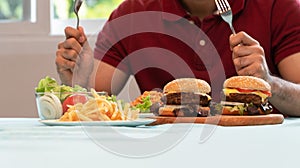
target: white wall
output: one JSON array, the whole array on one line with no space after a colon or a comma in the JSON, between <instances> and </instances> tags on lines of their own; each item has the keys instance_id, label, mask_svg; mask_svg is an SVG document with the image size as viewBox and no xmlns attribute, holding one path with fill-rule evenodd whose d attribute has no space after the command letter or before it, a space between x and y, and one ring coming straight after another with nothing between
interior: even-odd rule
<instances>
[{"instance_id":1,"label":"white wall","mask_svg":"<svg viewBox=\"0 0 300 168\"><path fill-rule=\"evenodd\" d=\"M34 89L36 87L39 80L47 75L55 78L59 80L56 70L55 63L55 55L58 42L64 40L64 36L52 36L38 34L14 35L4 34L0 39L0 80L1 78L0 86L1 90L0 97L0 117L37 117L37 110L35 102ZM128 101L138 96L139 94L136 83L132 78L119 96L119 97ZM90 36L90 44L94 44L94 38Z\"/></svg>"},{"instance_id":2,"label":"white wall","mask_svg":"<svg viewBox=\"0 0 300 168\"><path fill-rule=\"evenodd\" d=\"M57 78L54 61L55 57L56 41L60 41L62 38L49 38L31 35L25 36L18 36L8 35L0 38L0 52L1 50L0 59L1 59L0 66L0 73L1 81L0 86L1 90L0 99L1 100L0 104L1 108L0 113L0 117L33 117L37 116L35 103L34 88L39 80L46 75L49 75Z\"/></svg>"},{"instance_id":3,"label":"white wall","mask_svg":"<svg viewBox=\"0 0 300 168\"><path fill-rule=\"evenodd\" d=\"M64 36L49 36L50 28L50 0L38 0L36 5L37 7L37 20L35 24L28 21L24 21L15 23L9 23L0 24L0 87L0 117L37 117L37 110L35 102L34 88L36 87L40 79L48 75L58 80L59 80L56 70L55 61L57 45L59 42L64 40ZM140 93L137 87L135 80L131 77L118 97L129 101L137 97ZM95 32L99 29L98 24L103 24L103 22L94 22L86 24L84 20L80 20L83 26L88 29L94 28L95 30L90 32ZM57 23L53 23L54 27L58 29L55 33L63 34L63 28L57 28L59 27L66 27ZM95 39L96 35L92 36L88 36L91 45L95 44ZM75 25L75 20L72 22L65 22L66 25Z\"/></svg>"}]
</instances>

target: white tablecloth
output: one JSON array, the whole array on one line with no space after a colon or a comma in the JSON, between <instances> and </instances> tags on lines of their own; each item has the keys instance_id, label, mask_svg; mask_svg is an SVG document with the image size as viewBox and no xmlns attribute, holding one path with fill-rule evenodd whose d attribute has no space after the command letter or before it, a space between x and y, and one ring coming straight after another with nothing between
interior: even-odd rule
<instances>
[{"instance_id":1,"label":"white tablecloth","mask_svg":"<svg viewBox=\"0 0 300 168\"><path fill-rule=\"evenodd\" d=\"M300 168L300 118L293 118L285 119L284 123L279 125L252 126L240 127L230 127L212 126L200 124L171 124L148 127L112 127L54 126L46 126L38 122L38 119L12 118L0 118L0 168L17 168L21 167L38 168L80 168L103 167L116 167L120 168L125 167L135 168L148 167L154 168L161 167L190 167L194 166L198 168L217 167L239 168L244 167L268 167L276 168L291 167Z\"/></svg>"}]
</instances>

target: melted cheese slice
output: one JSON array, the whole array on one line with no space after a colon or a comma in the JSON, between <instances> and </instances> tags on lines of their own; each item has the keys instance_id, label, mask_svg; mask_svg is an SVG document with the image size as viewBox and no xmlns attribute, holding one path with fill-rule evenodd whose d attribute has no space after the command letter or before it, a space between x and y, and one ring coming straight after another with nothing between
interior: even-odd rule
<instances>
[{"instance_id":1,"label":"melted cheese slice","mask_svg":"<svg viewBox=\"0 0 300 168\"><path fill-rule=\"evenodd\" d=\"M235 93L250 94L255 94L261 97L262 98L262 102L265 102L265 99L269 96L259 91L249 92L241 92L236 89L225 88L227 89L223 89L223 91L225 95L225 96L229 96L230 93Z\"/></svg>"},{"instance_id":2,"label":"melted cheese slice","mask_svg":"<svg viewBox=\"0 0 300 168\"><path fill-rule=\"evenodd\" d=\"M211 100L212 99L210 95L204 93L196 92L194 93L202 96L207 96L208 100Z\"/></svg>"}]
</instances>

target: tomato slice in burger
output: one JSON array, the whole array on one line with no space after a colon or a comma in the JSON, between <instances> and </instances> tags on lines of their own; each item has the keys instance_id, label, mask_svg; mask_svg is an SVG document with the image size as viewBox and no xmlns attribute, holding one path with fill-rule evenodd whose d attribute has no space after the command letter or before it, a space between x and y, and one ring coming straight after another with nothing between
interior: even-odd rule
<instances>
[{"instance_id":1,"label":"tomato slice in burger","mask_svg":"<svg viewBox=\"0 0 300 168\"><path fill-rule=\"evenodd\" d=\"M255 90L250 90L246 89L236 88L236 90L238 90L240 92L245 92L243 93L251 92L255 92Z\"/></svg>"},{"instance_id":2,"label":"tomato slice in burger","mask_svg":"<svg viewBox=\"0 0 300 168\"><path fill-rule=\"evenodd\" d=\"M271 96L271 92L269 91L265 91L255 90L251 90L238 88L236 89L240 92L248 93L251 92L262 92L264 94L268 95L270 97Z\"/></svg>"},{"instance_id":3,"label":"tomato slice in burger","mask_svg":"<svg viewBox=\"0 0 300 168\"><path fill-rule=\"evenodd\" d=\"M270 98L271 96L272 95L270 91L260 91L263 93L269 96Z\"/></svg>"}]
</instances>

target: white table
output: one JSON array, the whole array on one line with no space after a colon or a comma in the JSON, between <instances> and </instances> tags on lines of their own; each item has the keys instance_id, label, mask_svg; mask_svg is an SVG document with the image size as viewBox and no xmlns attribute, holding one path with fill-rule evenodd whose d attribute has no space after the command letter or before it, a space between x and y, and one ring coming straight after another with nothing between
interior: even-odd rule
<instances>
[{"instance_id":1,"label":"white table","mask_svg":"<svg viewBox=\"0 0 300 168\"><path fill-rule=\"evenodd\" d=\"M257 167L266 167L279 168L283 167L296 168L300 168L300 118L290 118L285 120L283 124L279 125L254 126L240 127L231 127L211 126L200 124L172 124L149 127L140 127L136 128L124 127L90 127L74 126L70 127L64 126L46 126L38 122L38 119L27 118L0 118L0 168L17 168L21 167L40 168L71 168L114 167L120 168L127 167L133 168L138 167L147 167L151 168L166 167L195 167L200 168L215 167L234 168L247 167L252 168ZM207 138L205 142L200 142L200 135ZM208 137L208 132L211 133Z\"/></svg>"}]
</instances>

